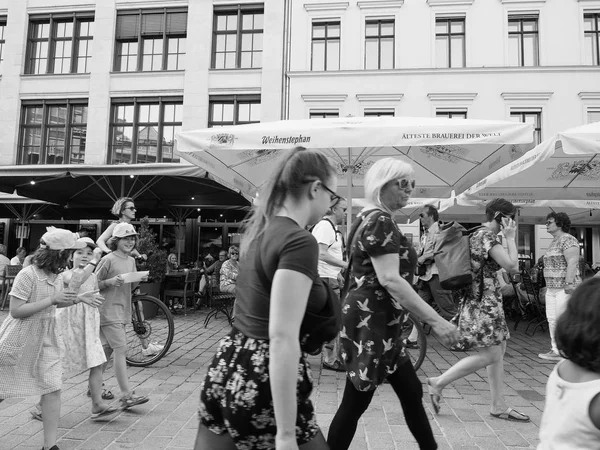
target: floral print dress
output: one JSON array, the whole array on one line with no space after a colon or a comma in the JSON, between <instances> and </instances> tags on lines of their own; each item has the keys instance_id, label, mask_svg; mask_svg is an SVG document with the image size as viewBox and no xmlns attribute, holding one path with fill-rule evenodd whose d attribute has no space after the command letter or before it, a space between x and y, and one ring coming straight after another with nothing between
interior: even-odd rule
<instances>
[{"instance_id":1,"label":"floral print dress","mask_svg":"<svg viewBox=\"0 0 600 450\"><path fill-rule=\"evenodd\" d=\"M467 347L488 347L494 345L499 345L510 337L508 327L505 318L500 287L496 273L502 267L488 255L490 251L495 245L501 245L493 232L487 228L483 227L470 235L471 268L474 274L473 284L462 290L462 299L459 309L458 326L461 337L459 343ZM483 272L483 285L482 282L482 270Z\"/></svg>"},{"instance_id":2,"label":"floral print dress","mask_svg":"<svg viewBox=\"0 0 600 450\"><path fill-rule=\"evenodd\" d=\"M352 241L352 258L348 292L343 300L342 309L342 327L340 335L342 348L342 356L347 368L347 374L356 389L360 391L374 390L390 374L394 373L399 365L409 361L400 337L403 323L407 320L408 311L381 286L370 258L388 254L398 254L400 261L400 275L412 285L417 258L417 254L409 241L401 232L389 213L378 210L360 212L355 222L351 234L359 233ZM366 221L362 229L358 228L364 219Z\"/></svg>"}]
</instances>

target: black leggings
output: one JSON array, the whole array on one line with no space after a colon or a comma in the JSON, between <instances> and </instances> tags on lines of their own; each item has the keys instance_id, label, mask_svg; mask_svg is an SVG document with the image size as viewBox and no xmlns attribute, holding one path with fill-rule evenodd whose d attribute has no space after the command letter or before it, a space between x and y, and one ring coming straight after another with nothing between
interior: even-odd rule
<instances>
[{"instance_id":1,"label":"black leggings","mask_svg":"<svg viewBox=\"0 0 600 450\"><path fill-rule=\"evenodd\" d=\"M422 450L437 450L437 444L433 436L432 430L422 402L423 391L422 386L410 362L405 362L395 372L387 377L389 382L399 399L402 407L407 425ZM348 450L356 431L358 421L370 404L375 391L362 392L357 390L347 377L342 402L330 426L327 440L330 450Z\"/></svg>"}]
</instances>

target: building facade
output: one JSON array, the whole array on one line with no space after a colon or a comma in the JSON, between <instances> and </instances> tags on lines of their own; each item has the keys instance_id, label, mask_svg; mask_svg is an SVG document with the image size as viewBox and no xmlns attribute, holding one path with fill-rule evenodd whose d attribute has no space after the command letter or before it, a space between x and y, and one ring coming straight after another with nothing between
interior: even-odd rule
<instances>
[{"instance_id":1,"label":"building facade","mask_svg":"<svg viewBox=\"0 0 600 450\"><path fill-rule=\"evenodd\" d=\"M112 164L180 161L174 151L174 134L180 130L272 120L355 115L437 116L534 122L537 142L569 127L600 120L600 0L353 0L343 1L289 0L239 1L221 0L0 0L0 165L31 164ZM598 228L593 229L595 260L600 259Z\"/></svg>"}]
</instances>

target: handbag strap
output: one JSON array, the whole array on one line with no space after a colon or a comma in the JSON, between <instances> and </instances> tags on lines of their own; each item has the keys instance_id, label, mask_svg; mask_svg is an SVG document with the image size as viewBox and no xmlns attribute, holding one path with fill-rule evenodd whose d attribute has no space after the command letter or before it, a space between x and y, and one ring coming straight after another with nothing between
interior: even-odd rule
<instances>
[{"instance_id":1,"label":"handbag strap","mask_svg":"<svg viewBox=\"0 0 600 450\"><path fill-rule=\"evenodd\" d=\"M349 280L352 267L353 257L353 248L368 221L372 216L382 211L378 209L373 209L362 215L360 223L356 221L348 237L349 244L346 249L348 264L344 274L344 285L341 293L340 294L340 299L344 298L349 288Z\"/></svg>"}]
</instances>

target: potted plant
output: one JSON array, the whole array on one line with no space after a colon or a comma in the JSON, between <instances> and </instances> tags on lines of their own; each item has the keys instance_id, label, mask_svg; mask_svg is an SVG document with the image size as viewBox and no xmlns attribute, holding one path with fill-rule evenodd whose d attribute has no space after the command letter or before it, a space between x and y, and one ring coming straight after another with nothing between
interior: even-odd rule
<instances>
[{"instance_id":1,"label":"potted plant","mask_svg":"<svg viewBox=\"0 0 600 450\"><path fill-rule=\"evenodd\" d=\"M167 262L167 254L165 250L160 248L157 241L157 235L149 226L149 221L148 217L144 217L140 222L140 226L138 229L138 240L137 249L140 254L148 256L145 261L141 259L137 260L137 271L149 271L149 278L147 282L142 283L140 287L142 292L160 299L161 285L165 278Z\"/></svg>"}]
</instances>

